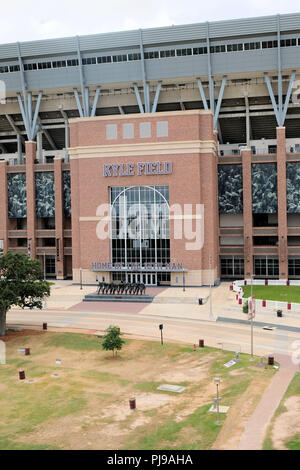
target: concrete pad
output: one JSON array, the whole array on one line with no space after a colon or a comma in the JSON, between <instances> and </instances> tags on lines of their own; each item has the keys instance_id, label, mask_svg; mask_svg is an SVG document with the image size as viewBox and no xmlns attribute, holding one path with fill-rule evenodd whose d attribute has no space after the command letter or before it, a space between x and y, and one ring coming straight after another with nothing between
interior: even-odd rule
<instances>
[{"instance_id":1,"label":"concrete pad","mask_svg":"<svg viewBox=\"0 0 300 470\"><path fill-rule=\"evenodd\" d=\"M177 393L182 393L185 389L185 387L175 385L167 384L163 384L157 388L157 390L164 391L172 392Z\"/></svg>"},{"instance_id":2,"label":"concrete pad","mask_svg":"<svg viewBox=\"0 0 300 470\"><path fill-rule=\"evenodd\" d=\"M229 408L228 406L219 406L219 413L224 413L226 414L228 412ZM213 404L209 410L210 413L217 413L217 409Z\"/></svg>"}]
</instances>

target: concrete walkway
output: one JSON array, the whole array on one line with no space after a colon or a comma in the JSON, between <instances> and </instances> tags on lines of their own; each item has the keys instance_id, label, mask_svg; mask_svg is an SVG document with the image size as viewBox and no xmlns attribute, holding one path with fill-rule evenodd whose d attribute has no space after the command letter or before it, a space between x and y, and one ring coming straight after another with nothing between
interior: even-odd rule
<instances>
[{"instance_id":1,"label":"concrete walkway","mask_svg":"<svg viewBox=\"0 0 300 470\"><path fill-rule=\"evenodd\" d=\"M257 407L247 423L243 434L240 440L238 450L261 450L267 428L289 385L295 373L299 370L299 366L293 364L289 356L276 355L275 360L280 363L280 368L274 377L268 388L263 395Z\"/></svg>"}]
</instances>

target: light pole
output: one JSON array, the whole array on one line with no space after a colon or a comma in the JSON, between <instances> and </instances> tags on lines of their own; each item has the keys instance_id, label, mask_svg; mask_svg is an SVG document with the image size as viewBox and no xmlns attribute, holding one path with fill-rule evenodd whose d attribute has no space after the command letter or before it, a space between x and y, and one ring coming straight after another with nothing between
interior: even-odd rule
<instances>
[{"instance_id":1,"label":"light pole","mask_svg":"<svg viewBox=\"0 0 300 470\"><path fill-rule=\"evenodd\" d=\"M80 289L82 290L83 289L82 284L82 269L80 266Z\"/></svg>"},{"instance_id":2,"label":"light pole","mask_svg":"<svg viewBox=\"0 0 300 470\"><path fill-rule=\"evenodd\" d=\"M254 309L253 290L253 274L251 274L251 310L250 314L251 328L251 354L250 361L254 361L253 350L253 318L255 311L254 313Z\"/></svg>"},{"instance_id":3,"label":"light pole","mask_svg":"<svg viewBox=\"0 0 300 470\"><path fill-rule=\"evenodd\" d=\"M210 300L210 310L209 319L210 321L214 321L214 318L212 310L212 257L213 256L209 255L209 266L210 276L209 274L210 280L210 296L209 294Z\"/></svg>"},{"instance_id":4,"label":"light pole","mask_svg":"<svg viewBox=\"0 0 300 470\"><path fill-rule=\"evenodd\" d=\"M185 280L184 267L182 267L183 279L183 292L185 292Z\"/></svg>"},{"instance_id":5,"label":"light pole","mask_svg":"<svg viewBox=\"0 0 300 470\"><path fill-rule=\"evenodd\" d=\"M160 324L159 327L161 334L161 345L163 345L163 324Z\"/></svg>"},{"instance_id":6,"label":"light pole","mask_svg":"<svg viewBox=\"0 0 300 470\"><path fill-rule=\"evenodd\" d=\"M216 377L215 379L214 377L214 383L216 384L217 392L216 404L217 406L217 420L216 424L219 425L220 423L220 415L219 406L219 402L221 399L221 397L219 397L219 392L220 378Z\"/></svg>"}]
</instances>

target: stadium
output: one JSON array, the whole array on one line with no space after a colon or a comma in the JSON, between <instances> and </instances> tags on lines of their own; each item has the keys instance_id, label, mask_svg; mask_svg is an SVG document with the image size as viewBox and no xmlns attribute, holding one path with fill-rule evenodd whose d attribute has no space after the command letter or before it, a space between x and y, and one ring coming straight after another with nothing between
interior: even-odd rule
<instances>
[{"instance_id":1,"label":"stadium","mask_svg":"<svg viewBox=\"0 0 300 470\"><path fill-rule=\"evenodd\" d=\"M60 279L73 278L74 282L93 283L97 280L123 280L151 285L207 285L221 279L255 278L300 279L300 13L185 25L0 45L1 104L0 109L0 244L4 251L22 252L41 260L46 276ZM173 230L178 221L192 220L195 239L201 230L202 242L191 247L189 234L178 237ZM155 230L146 228L148 217L140 208L151 206L158 207L154 221ZM174 214L174 206L192 205L191 213ZM140 228L131 238L126 224L134 219ZM104 238L97 228L107 222L110 236ZM130 213L132 203L137 207L135 214ZM111 213L102 212L104 204ZM197 211L199 205L204 209L200 215Z\"/></svg>"}]
</instances>

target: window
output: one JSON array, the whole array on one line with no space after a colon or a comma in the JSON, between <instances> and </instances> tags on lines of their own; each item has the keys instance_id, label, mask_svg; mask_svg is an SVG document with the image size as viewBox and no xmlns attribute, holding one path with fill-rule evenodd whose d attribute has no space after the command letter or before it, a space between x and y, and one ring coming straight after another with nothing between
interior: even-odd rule
<instances>
[{"instance_id":1,"label":"window","mask_svg":"<svg viewBox=\"0 0 300 470\"><path fill-rule=\"evenodd\" d=\"M159 51L152 51L148 52L145 52L144 54L144 58L147 59L155 59L159 58Z\"/></svg>"},{"instance_id":2,"label":"window","mask_svg":"<svg viewBox=\"0 0 300 470\"><path fill-rule=\"evenodd\" d=\"M277 46L277 40L273 40L275 41L264 41L262 42L262 46L263 50L265 48L276 48Z\"/></svg>"},{"instance_id":3,"label":"window","mask_svg":"<svg viewBox=\"0 0 300 470\"><path fill-rule=\"evenodd\" d=\"M53 68L59 68L66 67L66 61L64 60L62 61L54 61L52 62L53 66Z\"/></svg>"},{"instance_id":4,"label":"window","mask_svg":"<svg viewBox=\"0 0 300 470\"><path fill-rule=\"evenodd\" d=\"M130 263L160 263L165 264L170 262L170 241L169 218L169 190L168 186L137 186L129 188L121 187L111 187L111 218L112 236L111 240L112 258L113 263L122 263L126 266Z\"/></svg>"},{"instance_id":5,"label":"window","mask_svg":"<svg viewBox=\"0 0 300 470\"><path fill-rule=\"evenodd\" d=\"M115 124L110 124L106 125L106 139L109 140L113 140L117 139L117 125Z\"/></svg>"},{"instance_id":6,"label":"window","mask_svg":"<svg viewBox=\"0 0 300 470\"><path fill-rule=\"evenodd\" d=\"M207 54L207 47L199 47L197 48L193 48L193 53L194 55L198 55Z\"/></svg>"},{"instance_id":7,"label":"window","mask_svg":"<svg viewBox=\"0 0 300 470\"><path fill-rule=\"evenodd\" d=\"M113 56L113 62L118 62L127 61L127 55L125 54L121 55L119 55Z\"/></svg>"},{"instance_id":8,"label":"window","mask_svg":"<svg viewBox=\"0 0 300 470\"><path fill-rule=\"evenodd\" d=\"M220 262L221 264L221 273L222 277L243 277L244 273L244 259L233 256L231 257L225 258L221 258Z\"/></svg>"},{"instance_id":9,"label":"window","mask_svg":"<svg viewBox=\"0 0 300 470\"><path fill-rule=\"evenodd\" d=\"M67 66L78 66L79 64L78 59L70 59L72 60L67 60Z\"/></svg>"},{"instance_id":10,"label":"window","mask_svg":"<svg viewBox=\"0 0 300 470\"><path fill-rule=\"evenodd\" d=\"M8 66L0 66L0 73L8 73L9 71L9 70Z\"/></svg>"},{"instance_id":11,"label":"window","mask_svg":"<svg viewBox=\"0 0 300 470\"><path fill-rule=\"evenodd\" d=\"M288 272L289 276L300 276L300 259L296 258L294 259L289 259L288 262Z\"/></svg>"},{"instance_id":12,"label":"window","mask_svg":"<svg viewBox=\"0 0 300 470\"><path fill-rule=\"evenodd\" d=\"M178 49L176 50L177 56L185 56L192 55L192 49L190 48L186 49Z\"/></svg>"},{"instance_id":13,"label":"window","mask_svg":"<svg viewBox=\"0 0 300 470\"><path fill-rule=\"evenodd\" d=\"M254 271L256 276L264 276L269 277L273 276L274 277L279 275L279 267L278 258L270 258L266 257L255 257L254 260Z\"/></svg>"},{"instance_id":14,"label":"window","mask_svg":"<svg viewBox=\"0 0 300 470\"><path fill-rule=\"evenodd\" d=\"M128 61L139 60L141 60L141 54L139 53L130 53L132 54L128 54Z\"/></svg>"},{"instance_id":15,"label":"window","mask_svg":"<svg viewBox=\"0 0 300 470\"><path fill-rule=\"evenodd\" d=\"M37 69L37 64L35 63L31 63L29 64L24 64L24 71L38 70Z\"/></svg>"},{"instance_id":16,"label":"window","mask_svg":"<svg viewBox=\"0 0 300 470\"><path fill-rule=\"evenodd\" d=\"M244 46L244 50L246 51L250 50L254 50L261 49L261 43L259 42L254 42L250 43L245 43Z\"/></svg>"},{"instance_id":17,"label":"window","mask_svg":"<svg viewBox=\"0 0 300 470\"><path fill-rule=\"evenodd\" d=\"M18 65L13 65L9 66L9 71L12 72L16 72L20 71L20 66Z\"/></svg>"},{"instance_id":18,"label":"window","mask_svg":"<svg viewBox=\"0 0 300 470\"><path fill-rule=\"evenodd\" d=\"M112 61L112 57L110 56L102 56L97 58L97 62L98 64L103 63L111 63Z\"/></svg>"},{"instance_id":19,"label":"window","mask_svg":"<svg viewBox=\"0 0 300 470\"><path fill-rule=\"evenodd\" d=\"M175 50L168 50L164 51L160 51L160 58L176 57L175 56Z\"/></svg>"},{"instance_id":20,"label":"window","mask_svg":"<svg viewBox=\"0 0 300 470\"><path fill-rule=\"evenodd\" d=\"M38 67L39 71L41 69L47 69L52 68L52 62L41 62L43 63L38 63Z\"/></svg>"},{"instance_id":21,"label":"window","mask_svg":"<svg viewBox=\"0 0 300 470\"><path fill-rule=\"evenodd\" d=\"M82 60L82 64L85 65L91 65L96 64L96 58L94 57L90 58L83 58Z\"/></svg>"}]
</instances>

